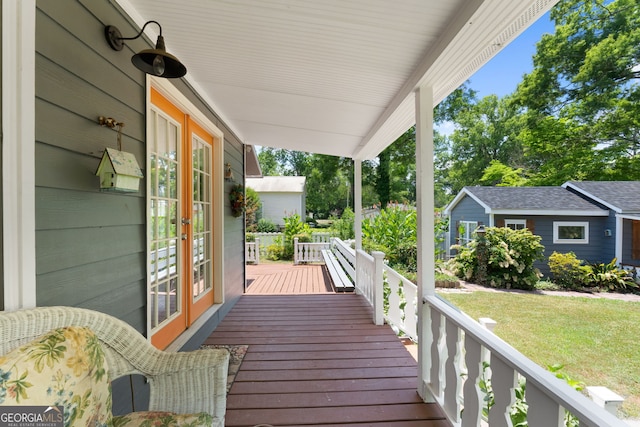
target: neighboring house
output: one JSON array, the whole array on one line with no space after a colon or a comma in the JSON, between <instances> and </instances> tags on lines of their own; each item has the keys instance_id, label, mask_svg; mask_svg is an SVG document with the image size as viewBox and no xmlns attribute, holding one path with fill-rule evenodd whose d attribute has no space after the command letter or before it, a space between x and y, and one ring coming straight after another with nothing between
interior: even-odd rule
<instances>
[{"instance_id":1,"label":"neighboring house","mask_svg":"<svg viewBox=\"0 0 640 427\"><path fill-rule=\"evenodd\" d=\"M284 225L284 218L293 214L298 214L304 222L306 215L306 177L294 176L267 176L256 178L246 178L246 186L255 190L258 194L260 198L262 210L261 218L269 220L282 228Z\"/></svg>"},{"instance_id":2,"label":"neighboring house","mask_svg":"<svg viewBox=\"0 0 640 427\"><path fill-rule=\"evenodd\" d=\"M480 225L491 226L504 226L516 229L526 228L542 238L545 258L555 251L564 253L573 251L578 258L590 262L610 262L615 256L620 264L640 266L640 243L639 235L640 205L636 197L640 192L640 182L569 182L560 187L464 187L443 212L450 217L450 232L449 245L469 242L473 238L475 229ZM546 259L535 264L546 276L549 272Z\"/></svg>"},{"instance_id":3,"label":"neighboring house","mask_svg":"<svg viewBox=\"0 0 640 427\"><path fill-rule=\"evenodd\" d=\"M609 215L604 234L613 238L614 244L613 252L619 263L626 266L640 266L640 181L590 181L576 182L572 181L562 184L564 188L609 211ZM607 243L611 244L611 239L607 239ZM606 247L609 252L612 248Z\"/></svg>"}]
</instances>

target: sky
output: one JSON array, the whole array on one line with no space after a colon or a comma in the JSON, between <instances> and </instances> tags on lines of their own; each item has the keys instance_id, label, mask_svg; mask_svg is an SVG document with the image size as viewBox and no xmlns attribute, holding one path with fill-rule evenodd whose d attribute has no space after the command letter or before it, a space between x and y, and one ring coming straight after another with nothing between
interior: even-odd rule
<instances>
[{"instance_id":1,"label":"sky","mask_svg":"<svg viewBox=\"0 0 640 427\"><path fill-rule=\"evenodd\" d=\"M522 79L523 75L530 72L533 67L532 57L535 52L535 46L544 33L553 33L554 27L548 12L501 51L470 78L470 87L477 91L478 100L488 95L495 94L499 97L512 93Z\"/></svg>"}]
</instances>

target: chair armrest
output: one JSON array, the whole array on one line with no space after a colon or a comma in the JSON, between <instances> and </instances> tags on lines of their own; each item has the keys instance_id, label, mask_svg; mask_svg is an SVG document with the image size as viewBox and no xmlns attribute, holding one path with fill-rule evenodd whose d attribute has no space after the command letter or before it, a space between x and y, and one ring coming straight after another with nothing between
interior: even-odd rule
<instances>
[{"instance_id":1,"label":"chair armrest","mask_svg":"<svg viewBox=\"0 0 640 427\"><path fill-rule=\"evenodd\" d=\"M229 352L225 349L203 349L187 352L161 352L150 371L144 374L148 378L150 385L150 395L149 410L170 411L183 414L187 413L206 412L224 421L226 406L226 388L229 360Z\"/></svg>"}]
</instances>

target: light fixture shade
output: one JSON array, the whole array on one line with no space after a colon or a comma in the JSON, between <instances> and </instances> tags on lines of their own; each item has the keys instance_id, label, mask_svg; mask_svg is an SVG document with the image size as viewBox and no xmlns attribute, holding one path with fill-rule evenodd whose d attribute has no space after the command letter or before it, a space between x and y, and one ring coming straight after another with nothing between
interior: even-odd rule
<instances>
[{"instance_id":1,"label":"light fixture shade","mask_svg":"<svg viewBox=\"0 0 640 427\"><path fill-rule=\"evenodd\" d=\"M178 78L184 76L187 72L186 68L177 58L166 51L163 37L159 36L155 49L146 49L141 51L132 57L132 63L139 69L148 74L166 78Z\"/></svg>"},{"instance_id":2,"label":"light fixture shade","mask_svg":"<svg viewBox=\"0 0 640 427\"><path fill-rule=\"evenodd\" d=\"M134 66L144 72L156 76L166 78L179 78L184 76L187 71L185 66L174 56L167 52L165 46L164 39L161 34L158 38L155 49L146 49L141 51L132 57L132 62ZM147 24L154 23L158 25L162 34L162 29L157 21L148 21L143 27L139 34L133 37L128 38L124 38L116 27L109 25L105 27L105 36L110 46L115 50L119 51L123 49L124 45L123 40L134 40L141 36Z\"/></svg>"}]
</instances>

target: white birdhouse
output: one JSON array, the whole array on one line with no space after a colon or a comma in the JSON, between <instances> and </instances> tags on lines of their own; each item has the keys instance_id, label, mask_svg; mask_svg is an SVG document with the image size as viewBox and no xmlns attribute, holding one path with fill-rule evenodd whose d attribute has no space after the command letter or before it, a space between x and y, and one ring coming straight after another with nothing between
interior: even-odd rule
<instances>
[{"instance_id":1,"label":"white birdhouse","mask_svg":"<svg viewBox=\"0 0 640 427\"><path fill-rule=\"evenodd\" d=\"M143 176L141 169L138 164L135 157L132 153L128 153L109 148L106 148L95 175L100 176L100 187L102 191L135 192L139 191L139 184Z\"/></svg>"}]
</instances>

